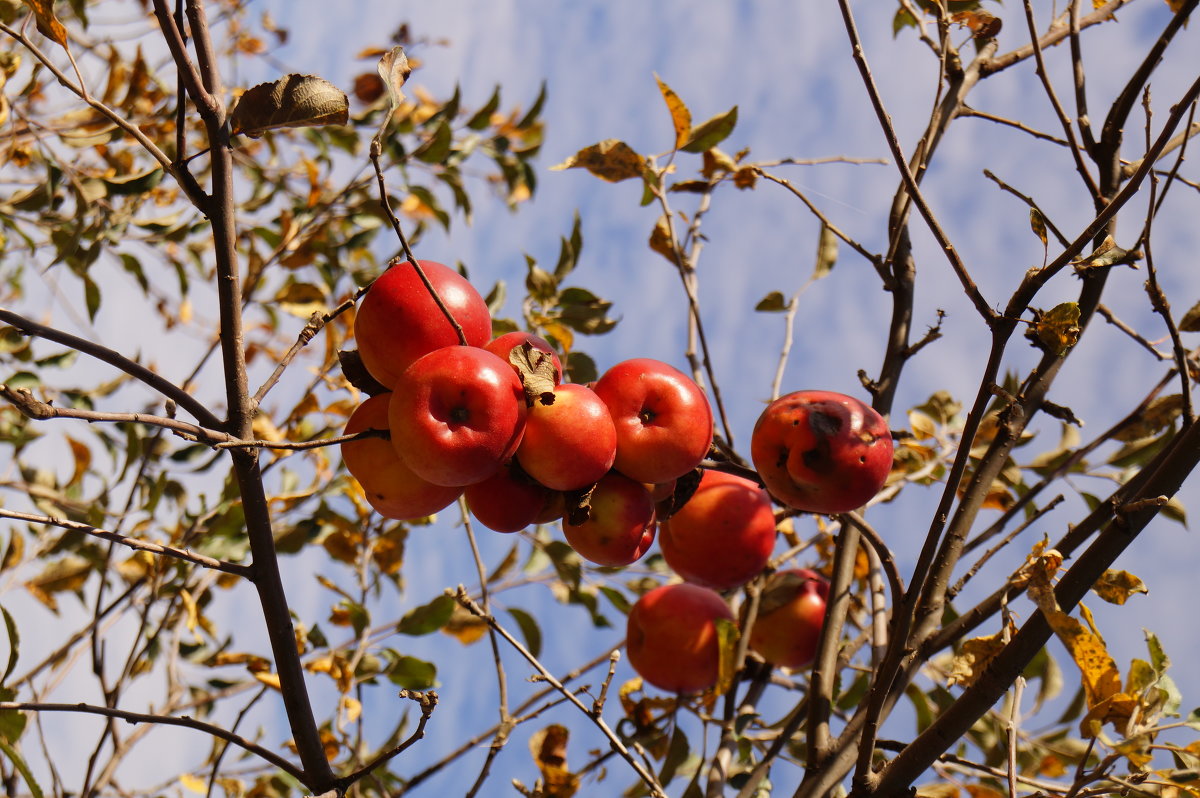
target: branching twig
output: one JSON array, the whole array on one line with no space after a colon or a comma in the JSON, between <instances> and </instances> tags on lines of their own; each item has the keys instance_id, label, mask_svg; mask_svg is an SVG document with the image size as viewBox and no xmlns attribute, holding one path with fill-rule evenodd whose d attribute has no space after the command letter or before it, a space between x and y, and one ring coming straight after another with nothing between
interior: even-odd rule
<instances>
[{"instance_id":1,"label":"branching twig","mask_svg":"<svg viewBox=\"0 0 1200 798\"><path fill-rule=\"evenodd\" d=\"M337 796L344 795L349 787L410 747L424 737L425 728L438 703L439 697L435 691L414 691L406 689L400 691L399 697L410 699L418 703L421 712L416 729L407 739L395 747L380 754L362 768L336 780L335 787Z\"/></svg>"},{"instance_id":2,"label":"branching twig","mask_svg":"<svg viewBox=\"0 0 1200 798\"><path fill-rule=\"evenodd\" d=\"M215 430L224 430L225 424L197 400L184 390L147 368L114 351L95 342L38 323L10 311L0 308L0 321L11 325L24 334L50 340L102 361L137 379L167 398L192 415L202 426Z\"/></svg>"},{"instance_id":3,"label":"branching twig","mask_svg":"<svg viewBox=\"0 0 1200 798\"><path fill-rule=\"evenodd\" d=\"M621 739L615 734L602 717L595 714L572 692L567 689L557 678L553 676L529 650L511 635L492 615L485 613L481 607L472 600L464 587L460 586L453 595L458 603L471 614L483 620L511 645L514 649L532 665L540 677L558 691L582 712L593 721L615 749L649 788L651 796L658 798L665 798L665 793L662 786L652 772L641 762L637 759Z\"/></svg>"},{"instance_id":4,"label":"branching twig","mask_svg":"<svg viewBox=\"0 0 1200 798\"><path fill-rule=\"evenodd\" d=\"M129 537L118 533L102 529L83 523L55 517L18 512L0 508L0 517L57 527L86 534L122 545L132 549L169 557L200 566L246 578L250 577L251 569L244 565L220 560L186 550Z\"/></svg>"},{"instance_id":5,"label":"branching twig","mask_svg":"<svg viewBox=\"0 0 1200 798\"><path fill-rule=\"evenodd\" d=\"M197 730L226 741L258 756L298 780L303 780L305 774L297 766L270 750L215 725L187 716L178 717L131 712L111 707L98 706L81 703L72 704L33 702L0 702L0 711L61 712L73 712L98 715L124 720L132 724L147 723L178 726Z\"/></svg>"}]
</instances>

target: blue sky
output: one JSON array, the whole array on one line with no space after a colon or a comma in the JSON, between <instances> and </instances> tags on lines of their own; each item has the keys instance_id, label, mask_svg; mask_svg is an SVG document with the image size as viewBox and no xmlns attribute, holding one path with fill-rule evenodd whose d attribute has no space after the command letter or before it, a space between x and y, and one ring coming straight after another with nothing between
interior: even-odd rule
<instances>
[{"instance_id":1,"label":"blue sky","mask_svg":"<svg viewBox=\"0 0 1200 798\"><path fill-rule=\"evenodd\" d=\"M627 357L650 356L683 366L685 303L673 270L645 244L658 212L638 207L639 185L607 185L580 170L553 173L547 168L594 141L619 137L644 154L668 150L672 128L653 76L659 75L688 103L697 121L738 105L739 127L723 146L729 153L749 146L752 159L888 156L853 63L836 8L830 3L613 0L609 2L346 1L333 16L324 2L261 2L292 35L275 57L292 70L318 73L345 87L375 63L354 58L407 20L415 34L449 42L412 49L424 65L410 80L444 96L459 84L467 106L484 102L499 82L506 106L530 103L547 80L546 138L538 164L539 192L518 214L481 199L471 228L456 222L450 236L427 235L417 255L436 260L463 260L483 290L499 278L509 282L511 314L524 276L524 252L552 263L576 209L582 214L584 250L575 281L612 300L622 322L612 334L581 344L603 368ZM800 204L777 187L762 185L753 192L720 191L706 225L708 241L700 265L701 298L714 360L742 451L769 389L782 336L782 317L751 310L767 291L793 292L811 273L819 226ZM1027 268L1042 262L1041 244L1028 230L1026 207L981 176L984 166L1037 199L1069 237L1090 219L1090 203L1059 149L981 120L955 122L925 183L929 198L987 298L999 307ZM784 389L824 388L862 395L856 371L877 371L889 304L868 264L844 247L834 273L804 294ZM1186 703L1200 704L1200 686L1190 690L1183 670L1200 656L1200 627L1179 619L1178 609L1191 605L1197 557L1194 538L1178 525L1158 521L1120 565L1151 581L1151 592L1118 609L1090 602L1121 666L1144 651L1139 627L1150 622L1177 663ZM911 363L896 408L901 412L942 387L969 401L983 363L984 328L918 222L918 333L946 308L945 337ZM1084 438L1124 414L1162 370L1120 334L1098 322L1071 361L1051 399L1069 404L1085 422ZM494 685L486 643L463 649L439 637L400 642L408 653L438 662L444 704L401 770L408 771L491 723ZM906 151L910 151L932 104L936 65L911 33L891 36L891 6L856 5L868 57ZM891 165L837 165L779 167L838 223L872 250L883 246L886 212L898 178ZM1119 22L1086 37L1093 116L1099 116L1168 12L1164 3L1146 0L1121 13ZM1200 277L1191 264L1200 242L1198 193L1176 185L1170 211L1159 218L1155 251L1165 288L1179 314L1200 298ZM396 614L474 576L462 531L445 521L410 538L407 589ZM546 662L559 672L589 658L604 648L578 608L559 608L535 587L513 604L545 613ZM1028 63L984 82L972 96L971 105L1057 133L1049 106ZM938 494L913 488L903 500L870 514L907 572ZM568 722L576 731L570 763L603 743L566 709L519 732L495 766L494 789L504 790L509 778L535 779L524 739L543 722ZM1182 87L1194 79L1197 31L1193 25L1177 43L1153 84L1157 120ZM1151 337L1162 335L1141 289L1144 271L1113 274L1108 304ZM329 597L305 590L309 562L285 561L300 617L322 617ZM1019 5L991 6L1004 20L1002 51L1027 40ZM450 795L466 790L481 760L477 755L429 788ZM1030 534L1058 536L1081 512L1070 502ZM1051 284L1040 306L1072 298L1078 283L1067 273ZM497 563L513 540L481 531L487 562ZM1066 97L1066 49L1046 53L1061 96ZM1140 198L1126 213L1117 241L1135 235L1144 203ZM614 795L630 780L614 765L615 776L587 794ZM1013 369L1028 368L1034 352L1019 341L1011 346ZM529 670L506 653L510 681L518 691ZM1194 477L1180 496L1193 512L1200 512ZM1126 152L1136 152L1141 118L1135 113ZM994 584L1011 560L983 573ZM1037 427L1047 440L1058 440L1055 424ZM696 168L691 158L680 161L681 172ZM676 207L691 210L684 194Z\"/></svg>"}]
</instances>

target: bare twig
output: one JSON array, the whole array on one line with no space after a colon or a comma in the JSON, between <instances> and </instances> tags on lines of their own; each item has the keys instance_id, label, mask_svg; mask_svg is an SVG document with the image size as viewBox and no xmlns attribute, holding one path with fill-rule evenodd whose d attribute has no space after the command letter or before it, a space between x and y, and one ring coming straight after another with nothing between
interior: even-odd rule
<instances>
[{"instance_id":1,"label":"bare twig","mask_svg":"<svg viewBox=\"0 0 1200 798\"><path fill-rule=\"evenodd\" d=\"M1097 201L1101 199L1099 187L1083 160L1080 147L1077 141L1072 123L1064 111L1051 82L1043 59L1042 50L1037 32L1032 5L1028 0L1023 3L1032 48L1037 67L1036 71L1041 81L1053 109L1064 131L1068 144L1068 148L1072 155L1079 173L1092 198ZM1073 25L1072 43L1077 42L1077 26Z\"/></svg>"},{"instance_id":2,"label":"bare twig","mask_svg":"<svg viewBox=\"0 0 1200 798\"><path fill-rule=\"evenodd\" d=\"M665 798L665 793L662 786L654 775L642 762L637 759L621 739L615 734L602 717L596 715L572 692L566 689L560 681L550 673L532 653L509 633L492 615L485 613L479 605L472 600L463 586L459 586L454 596L458 603L473 615L483 620L511 645L514 649L532 665L540 677L557 690L583 713L593 721L616 751L630 766L646 785L651 795L657 798Z\"/></svg>"},{"instance_id":3,"label":"bare twig","mask_svg":"<svg viewBox=\"0 0 1200 798\"><path fill-rule=\"evenodd\" d=\"M11 325L23 334L42 338L56 342L106 363L144 383L188 412L203 426L215 430L224 430L225 424L197 400L181 388L142 365L94 341L82 338L38 323L0 307L0 321Z\"/></svg>"},{"instance_id":4,"label":"bare twig","mask_svg":"<svg viewBox=\"0 0 1200 798\"><path fill-rule=\"evenodd\" d=\"M380 754L365 766L354 772L337 780L335 784L336 795L344 795L349 787L410 747L424 737L425 728L440 699L435 691L413 691L405 689L400 691L399 696L417 702L420 708L420 716L417 726L412 735L395 747Z\"/></svg>"},{"instance_id":5,"label":"bare twig","mask_svg":"<svg viewBox=\"0 0 1200 798\"><path fill-rule=\"evenodd\" d=\"M33 702L0 702L0 711L59 712L70 712L99 715L124 720L132 724L143 723L178 726L193 729L226 741L256 755L298 780L304 780L304 773L297 766L270 750L215 725L186 716L179 717L131 712L115 708L78 703L73 704Z\"/></svg>"}]
</instances>

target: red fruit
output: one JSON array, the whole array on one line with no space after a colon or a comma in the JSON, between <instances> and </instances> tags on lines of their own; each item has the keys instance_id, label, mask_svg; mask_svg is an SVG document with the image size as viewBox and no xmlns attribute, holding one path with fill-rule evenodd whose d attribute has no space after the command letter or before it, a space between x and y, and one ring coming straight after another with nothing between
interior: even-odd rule
<instances>
[{"instance_id":1,"label":"red fruit","mask_svg":"<svg viewBox=\"0 0 1200 798\"><path fill-rule=\"evenodd\" d=\"M614 471L601 478L592 494L590 515L584 523L576 525L564 518L563 531L568 543L585 559L602 566L625 566L641 558L652 544L654 537L654 506L649 492L644 485Z\"/></svg>"},{"instance_id":2,"label":"red fruit","mask_svg":"<svg viewBox=\"0 0 1200 798\"><path fill-rule=\"evenodd\" d=\"M618 444L615 469L639 482L660 483L676 479L696 467L709 451L713 436L711 407L698 385L680 371L657 360L642 358L624 361L612 367L595 383L594 390L608 407L617 429Z\"/></svg>"},{"instance_id":3,"label":"red fruit","mask_svg":"<svg viewBox=\"0 0 1200 798\"><path fill-rule=\"evenodd\" d=\"M480 482L496 473L517 449L524 427L526 411L524 392L514 370L493 354L477 347L449 346L425 355L412 364L397 381L389 407L389 423L393 433L392 443L408 466L422 478L439 485L464 486Z\"/></svg>"},{"instance_id":4,"label":"red fruit","mask_svg":"<svg viewBox=\"0 0 1200 798\"><path fill-rule=\"evenodd\" d=\"M363 364L374 378L386 387L393 388L400 374L421 356L440 348L460 343L457 335L410 263L401 261L388 268L370 287L358 307L354 324L355 334ZM491 339L491 319L485 302L468 281L451 268L433 261L419 261L423 271L465 334L468 344L481 347Z\"/></svg>"},{"instance_id":5,"label":"red fruit","mask_svg":"<svg viewBox=\"0 0 1200 798\"><path fill-rule=\"evenodd\" d=\"M420 518L439 511L455 501L461 493L461 489L435 485L419 477L402 461L390 442L384 438L364 438L340 444L342 456L348 471L359 481L371 506L384 517L400 520ZM365 400L351 415L343 432L348 435L371 429L387 430L390 394L381 394Z\"/></svg>"},{"instance_id":6,"label":"red fruit","mask_svg":"<svg viewBox=\"0 0 1200 798\"><path fill-rule=\"evenodd\" d=\"M552 490L571 491L593 485L612 468L617 448L616 430L607 407L592 390L582 385L569 383L560 385L553 390L554 401L547 405L540 398L528 409L525 432L516 456L523 469L536 480Z\"/></svg>"},{"instance_id":7,"label":"red fruit","mask_svg":"<svg viewBox=\"0 0 1200 798\"><path fill-rule=\"evenodd\" d=\"M524 343L529 343L535 351L547 356L550 360L554 369L554 384L558 385L562 379L562 368L560 360L550 344L541 337L523 331L514 331L498 336L482 347L508 362L512 349Z\"/></svg>"},{"instance_id":8,"label":"red fruit","mask_svg":"<svg viewBox=\"0 0 1200 798\"><path fill-rule=\"evenodd\" d=\"M679 693L696 693L707 689L718 683L721 652L717 626L718 621L734 623L733 614L723 599L714 591L692 584L671 584L657 587L640 597L630 611L627 624L626 647L630 664L644 680L663 690Z\"/></svg>"},{"instance_id":9,"label":"red fruit","mask_svg":"<svg viewBox=\"0 0 1200 798\"><path fill-rule=\"evenodd\" d=\"M846 512L862 506L874 496L884 484L892 463L893 444L886 421L873 408L852 397L828 391L800 391L785 396L771 403L760 416L752 434L751 453L756 469L770 493L792 507L809 512L827 514Z\"/></svg>"},{"instance_id":10,"label":"red fruit","mask_svg":"<svg viewBox=\"0 0 1200 798\"><path fill-rule=\"evenodd\" d=\"M466 487L464 494L470 511L481 524L494 531L508 533L519 531L535 523L543 522L548 512L552 521L555 508L560 518L562 511L562 497L506 464L497 473L483 481Z\"/></svg>"},{"instance_id":11,"label":"red fruit","mask_svg":"<svg viewBox=\"0 0 1200 798\"><path fill-rule=\"evenodd\" d=\"M809 664L815 656L823 623L829 586L823 577L810 569L795 569L776 573L764 588L757 617L750 632L749 647L773 664L791 668L800 668Z\"/></svg>"},{"instance_id":12,"label":"red fruit","mask_svg":"<svg viewBox=\"0 0 1200 798\"><path fill-rule=\"evenodd\" d=\"M719 590L726 590L742 585L761 572L769 559L775 544L775 519L770 498L760 486L742 477L705 469L697 490L687 502L666 521L660 524L659 545L667 564L686 581Z\"/></svg>"}]
</instances>

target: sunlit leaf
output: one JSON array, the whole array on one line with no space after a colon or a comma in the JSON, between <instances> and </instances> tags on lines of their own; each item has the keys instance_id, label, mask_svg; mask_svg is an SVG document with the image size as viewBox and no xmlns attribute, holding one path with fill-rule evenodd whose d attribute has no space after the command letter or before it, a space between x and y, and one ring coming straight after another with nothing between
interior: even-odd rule
<instances>
[{"instance_id":1,"label":"sunlit leaf","mask_svg":"<svg viewBox=\"0 0 1200 798\"><path fill-rule=\"evenodd\" d=\"M1042 243L1044 247L1048 245L1048 238L1046 221L1041 212L1036 208L1031 208L1029 214L1030 224L1033 231Z\"/></svg>"},{"instance_id":2,"label":"sunlit leaf","mask_svg":"<svg viewBox=\"0 0 1200 798\"><path fill-rule=\"evenodd\" d=\"M595 175L609 182L619 182L630 178L641 177L646 167L646 160L624 142L616 139L609 139L580 150L573 156L550 168L555 171L576 168L583 168Z\"/></svg>"},{"instance_id":3,"label":"sunlit leaf","mask_svg":"<svg viewBox=\"0 0 1200 798\"><path fill-rule=\"evenodd\" d=\"M678 256L673 243L669 224L666 216L660 216L653 229L649 239L649 245L650 249L666 258L672 265L676 265Z\"/></svg>"},{"instance_id":4,"label":"sunlit leaf","mask_svg":"<svg viewBox=\"0 0 1200 798\"><path fill-rule=\"evenodd\" d=\"M184 773L179 776L179 781L181 786L188 791L202 795L207 795L208 791L208 784L206 780L189 773Z\"/></svg>"},{"instance_id":5,"label":"sunlit leaf","mask_svg":"<svg viewBox=\"0 0 1200 798\"><path fill-rule=\"evenodd\" d=\"M541 794L549 798L570 798L578 791L579 777L571 773L567 765L567 746L570 732L566 727L558 724L553 724L534 733L529 740L529 747L535 763L541 774Z\"/></svg>"},{"instance_id":6,"label":"sunlit leaf","mask_svg":"<svg viewBox=\"0 0 1200 798\"><path fill-rule=\"evenodd\" d=\"M259 84L245 91L239 99L231 115L231 132L255 138L272 129L346 124L349 116L348 101L345 93L328 81L317 76L292 74L270 83Z\"/></svg>"},{"instance_id":7,"label":"sunlit leaf","mask_svg":"<svg viewBox=\"0 0 1200 798\"><path fill-rule=\"evenodd\" d=\"M974 683L997 655L1001 652L1015 630L1011 626L992 635L968 639L963 642L960 649L953 658L947 684L968 687Z\"/></svg>"},{"instance_id":8,"label":"sunlit leaf","mask_svg":"<svg viewBox=\"0 0 1200 798\"><path fill-rule=\"evenodd\" d=\"M730 135L736 126L739 109L735 106L727 112L720 114L693 128L689 131L686 143L680 147L683 151L694 153L700 153L714 147Z\"/></svg>"},{"instance_id":9,"label":"sunlit leaf","mask_svg":"<svg viewBox=\"0 0 1200 798\"><path fill-rule=\"evenodd\" d=\"M1079 305L1074 302L1066 302L1058 305L1038 317L1032 324L1037 337L1052 354L1060 354L1076 344L1081 333Z\"/></svg>"},{"instance_id":10,"label":"sunlit leaf","mask_svg":"<svg viewBox=\"0 0 1200 798\"><path fill-rule=\"evenodd\" d=\"M675 133L673 149L681 149L688 141L691 128L691 114L685 103L677 95L662 79L655 75L658 86L670 113Z\"/></svg>"},{"instance_id":11,"label":"sunlit leaf","mask_svg":"<svg viewBox=\"0 0 1200 798\"><path fill-rule=\"evenodd\" d=\"M1121 606L1133 594L1149 592L1146 586L1140 578L1126 571L1110 569L1105 571L1093 587L1093 591L1107 602Z\"/></svg>"},{"instance_id":12,"label":"sunlit leaf","mask_svg":"<svg viewBox=\"0 0 1200 798\"><path fill-rule=\"evenodd\" d=\"M53 9L53 0L24 0L25 4L34 12L36 20L36 27L40 33L63 47L67 47L68 35L65 28L55 15Z\"/></svg>"}]
</instances>

